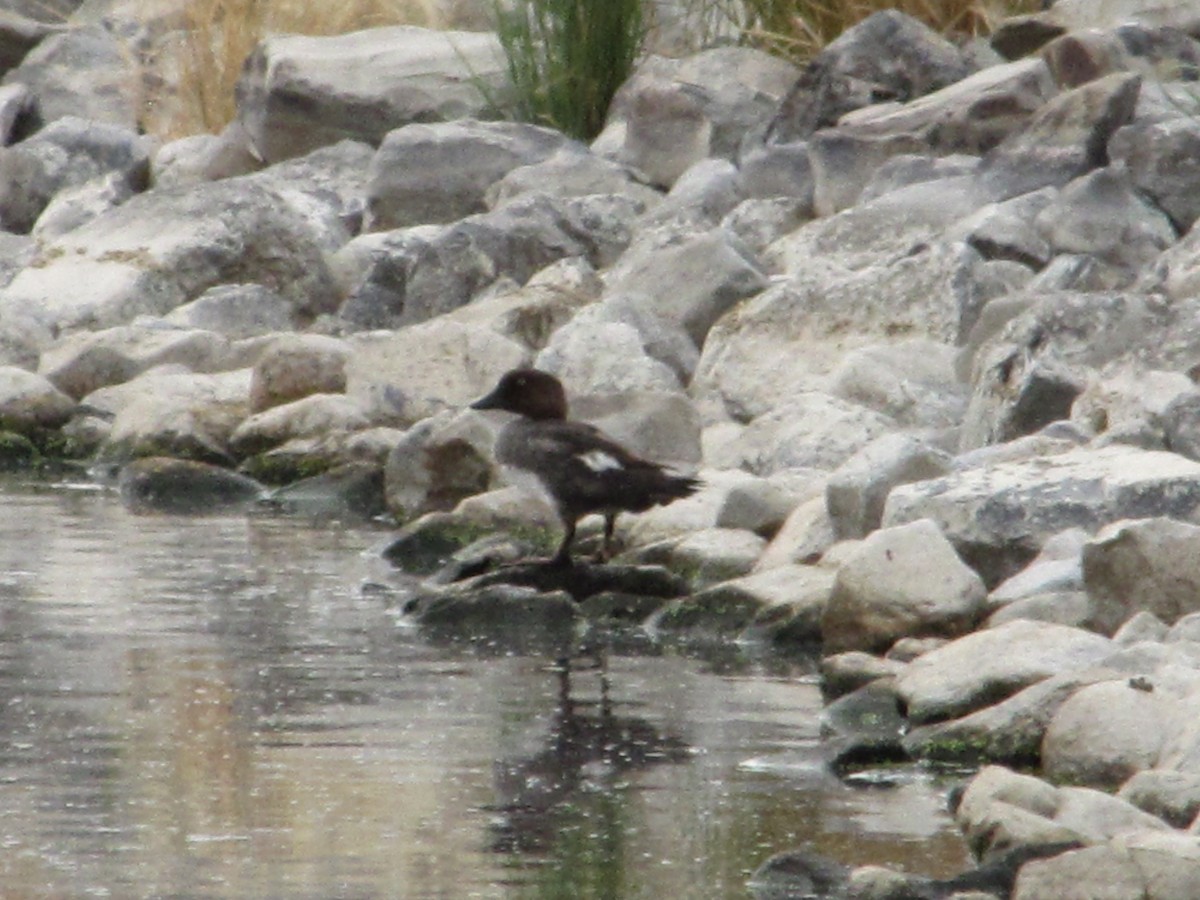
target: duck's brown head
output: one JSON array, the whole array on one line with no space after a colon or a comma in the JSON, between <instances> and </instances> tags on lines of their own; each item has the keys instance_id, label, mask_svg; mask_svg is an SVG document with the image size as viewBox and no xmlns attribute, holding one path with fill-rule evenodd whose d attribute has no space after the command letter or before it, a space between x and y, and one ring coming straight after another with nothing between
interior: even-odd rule
<instances>
[{"instance_id":1,"label":"duck's brown head","mask_svg":"<svg viewBox=\"0 0 1200 900\"><path fill-rule=\"evenodd\" d=\"M555 376L539 370L529 368L511 370L505 374L491 392L471 404L471 409L498 409L513 412L534 420L564 420L567 416L567 402L564 388Z\"/></svg>"}]
</instances>

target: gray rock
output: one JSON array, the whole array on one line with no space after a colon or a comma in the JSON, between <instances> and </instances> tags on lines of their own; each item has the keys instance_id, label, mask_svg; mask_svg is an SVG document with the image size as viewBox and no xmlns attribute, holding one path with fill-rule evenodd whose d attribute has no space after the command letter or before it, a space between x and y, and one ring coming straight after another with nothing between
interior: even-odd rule
<instances>
[{"instance_id":1,"label":"gray rock","mask_svg":"<svg viewBox=\"0 0 1200 900\"><path fill-rule=\"evenodd\" d=\"M1200 161L1200 124L1190 117L1181 116L1167 121L1136 121L1116 132L1110 141L1108 150L1111 160L1127 170L1134 186L1166 213L1181 234L1188 231L1200 215Z\"/></svg>"},{"instance_id":2,"label":"gray rock","mask_svg":"<svg viewBox=\"0 0 1200 900\"><path fill-rule=\"evenodd\" d=\"M432 223L447 223L487 210L485 198L491 185L515 169L546 160L565 145L565 137L549 129L528 124L465 120L430 124L413 124L388 132L368 169L367 199L370 229L381 230Z\"/></svg>"},{"instance_id":3,"label":"gray rock","mask_svg":"<svg viewBox=\"0 0 1200 900\"><path fill-rule=\"evenodd\" d=\"M1190 397L1198 396L1195 383L1184 373L1151 369L1134 360L1105 367L1103 378L1096 379L1076 398L1071 415L1073 421L1105 442L1125 442L1149 448L1171 449L1179 454L1187 448L1186 437L1178 428L1184 423L1178 413L1185 409Z\"/></svg>"},{"instance_id":4,"label":"gray rock","mask_svg":"<svg viewBox=\"0 0 1200 900\"><path fill-rule=\"evenodd\" d=\"M266 494L261 484L245 476L206 463L159 457L149 457L129 463L121 469L118 479L118 488L122 501L135 510L151 510L175 513L204 513L253 504Z\"/></svg>"},{"instance_id":5,"label":"gray rock","mask_svg":"<svg viewBox=\"0 0 1200 900\"><path fill-rule=\"evenodd\" d=\"M189 135L163 144L154 153L151 159L151 181L156 188L190 184L249 174L261 169L264 164L251 150L249 140L240 122L234 119L218 134Z\"/></svg>"},{"instance_id":6,"label":"gray rock","mask_svg":"<svg viewBox=\"0 0 1200 900\"><path fill-rule=\"evenodd\" d=\"M1070 418L1073 404L1086 385L1086 370L1069 364L1047 352L1031 359L1012 344L1001 344L976 357L979 376L965 415L960 437L960 450L970 450L992 443L1004 443L1036 432L1052 423Z\"/></svg>"},{"instance_id":7,"label":"gray rock","mask_svg":"<svg viewBox=\"0 0 1200 900\"><path fill-rule=\"evenodd\" d=\"M1013 900L1038 900L1049 897L1065 900L1082 900L1103 897L1118 900L1179 900L1200 893L1200 858L1194 838L1185 835L1161 834L1151 832L1118 837L1110 844L1083 848L1048 859L1031 862L1021 870L1012 895Z\"/></svg>"},{"instance_id":8,"label":"gray rock","mask_svg":"<svg viewBox=\"0 0 1200 900\"><path fill-rule=\"evenodd\" d=\"M266 346L254 366L250 392L251 408L256 412L314 394L325 393L343 393L347 384L346 365L352 354L352 347L344 341L320 335L296 335L280 335Z\"/></svg>"},{"instance_id":9,"label":"gray rock","mask_svg":"<svg viewBox=\"0 0 1200 900\"><path fill-rule=\"evenodd\" d=\"M1106 789L1114 789L1135 773L1154 766L1165 744L1170 722L1178 714L1174 703L1160 691L1141 689L1138 679L1102 682L1083 687L1061 706L1050 721L1042 745L1042 762L1046 775L1057 783L1071 783Z\"/></svg>"},{"instance_id":10,"label":"gray rock","mask_svg":"<svg viewBox=\"0 0 1200 900\"><path fill-rule=\"evenodd\" d=\"M385 489L388 507L403 522L429 512L451 510L463 499L485 491L493 481L491 454L496 430L483 415L469 411L444 413L424 420L408 430L389 454L385 468Z\"/></svg>"},{"instance_id":11,"label":"gray rock","mask_svg":"<svg viewBox=\"0 0 1200 900\"><path fill-rule=\"evenodd\" d=\"M77 228L128 200L135 193L123 176L110 174L61 191L55 195L38 217L31 230L32 236L40 242L46 242Z\"/></svg>"},{"instance_id":12,"label":"gray rock","mask_svg":"<svg viewBox=\"0 0 1200 900\"><path fill-rule=\"evenodd\" d=\"M885 527L932 517L966 560L974 563L987 582L994 585L1024 567L1050 536L1071 526L1093 531L1108 522L1145 515L1166 515L1186 521L1197 518L1200 501L1200 465L1174 454L1115 446L1097 450L1081 449L1025 462L1009 462L962 470L940 478L894 488L885 504L883 523Z\"/></svg>"},{"instance_id":13,"label":"gray rock","mask_svg":"<svg viewBox=\"0 0 1200 900\"><path fill-rule=\"evenodd\" d=\"M979 158L973 155L957 154L941 157L924 154L896 155L880 166L863 188L858 198L858 202L866 202L893 191L915 184L973 174L979 164Z\"/></svg>"},{"instance_id":14,"label":"gray rock","mask_svg":"<svg viewBox=\"0 0 1200 900\"><path fill-rule=\"evenodd\" d=\"M799 214L804 217L811 217L814 186L811 163L806 142L776 143L750 148L739 160L742 189L746 197L766 199L785 197L796 200L799 205Z\"/></svg>"},{"instance_id":15,"label":"gray rock","mask_svg":"<svg viewBox=\"0 0 1200 900\"><path fill-rule=\"evenodd\" d=\"M829 700L849 694L874 682L884 681L894 709L897 705L893 678L905 669L906 664L862 651L847 651L822 657L820 667L822 695Z\"/></svg>"},{"instance_id":16,"label":"gray rock","mask_svg":"<svg viewBox=\"0 0 1200 900\"><path fill-rule=\"evenodd\" d=\"M271 162L302 155L318 147L348 138L378 145L387 133L410 123L442 121L496 113L488 97L502 97L507 91L507 74L497 38L492 33L445 32L398 25L327 37L276 35L261 42L247 60L237 89L239 118L259 157Z\"/></svg>"},{"instance_id":17,"label":"gray rock","mask_svg":"<svg viewBox=\"0 0 1200 900\"><path fill-rule=\"evenodd\" d=\"M814 182L814 211L819 216L829 216L856 204L860 198L864 188L887 162L898 156L907 156L919 153L925 146L920 139L907 134L874 136L863 136L841 128L820 130L809 138L808 143Z\"/></svg>"},{"instance_id":18,"label":"gray rock","mask_svg":"<svg viewBox=\"0 0 1200 900\"><path fill-rule=\"evenodd\" d=\"M1071 528L1048 538L1030 564L993 589L989 595L989 603L994 606L1001 606L1023 598L1054 592L1082 591L1083 587L1081 560L1082 549L1089 539L1089 534L1081 528Z\"/></svg>"},{"instance_id":19,"label":"gray rock","mask_svg":"<svg viewBox=\"0 0 1200 900\"><path fill-rule=\"evenodd\" d=\"M686 572L695 589L700 590L718 583L747 575L751 572L766 543L764 539L748 530L713 527L694 531L686 535L635 548L625 553L627 557L637 562L665 566L674 571ZM666 629L668 625L663 622L655 622L653 627Z\"/></svg>"},{"instance_id":20,"label":"gray rock","mask_svg":"<svg viewBox=\"0 0 1200 900\"><path fill-rule=\"evenodd\" d=\"M1058 590L1032 594L1012 601L1000 607L988 617L985 626L990 628L1019 619L1049 622L1075 627L1085 627L1092 617L1091 603L1083 590Z\"/></svg>"},{"instance_id":21,"label":"gray rock","mask_svg":"<svg viewBox=\"0 0 1200 900\"><path fill-rule=\"evenodd\" d=\"M75 411L75 401L60 390L47 378L19 368L8 366L0 366L0 425L7 431L25 432L37 429L56 428L66 423Z\"/></svg>"},{"instance_id":22,"label":"gray rock","mask_svg":"<svg viewBox=\"0 0 1200 900\"><path fill-rule=\"evenodd\" d=\"M413 228L389 234L386 246L371 255L340 311L342 317L360 328L392 328L425 320L463 306L502 277L521 285L536 272L563 258L583 257L596 267L609 265L628 244L637 210L630 201L611 195L558 199L538 194L519 198L491 212L469 217L445 228Z\"/></svg>"},{"instance_id":23,"label":"gray rock","mask_svg":"<svg viewBox=\"0 0 1200 900\"><path fill-rule=\"evenodd\" d=\"M794 86L782 104L768 134L769 139L776 142L803 140L819 129L833 125L847 112L890 98L907 101L960 80L970 72L961 51L926 26L903 14L890 10L874 14L846 31L822 50Z\"/></svg>"},{"instance_id":24,"label":"gray rock","mask_svg":"<svg viewBox=\"0 0 1200 900\"><path fill-rule=\"evenodd\" d=\"M1121 786L1117 796L1144 811L1157 816L1175 828L1187 828L1200 812L1200 774L1150 768L1136 772Z\"/></svg>"},{"instance_id":25,"label":"gray rock","mask_svg":"<svg viewBox=\"0 0 1200 900\"><path fill-rule=\"evenodd\" d=\"M835 587L821 620L826 652L857 649L884 650L900 637L912 635L958 635L970 628L981 616L986 592L980 579L960 561L950 544L931 521L918 521L902 527L876 531L851 552L838 569Z\"/></svg>"},{"instance_id":26,"label":"gray rock","mask_svg":"<svg viewBox=\"0 0 1200 900\"><path fill-rule=\"evenodd\" d=\"M576 390L592 392L610 392L644 390L669 392L682 390L680 372L651 353L640 325L648 325L653 314L637 315L632 303L623 311L612 304L597 303L581 311L569 322L553 334L535 360L536 367L554 373ZM686 337L679 333L691 351L690 363L694 367L695 351Z\"/></svg>"},{"instance_id":27,"label":"gray rock","mask_svg":"<svg viewBox=\"0 0 1200 900\"><path fill-rule=\"evenodd\" d=\"M147 184L149 171L149 143L131 128L68 116L59 119L19 144L0 150L0 223L8 231L28 232L53 198L64 189L81 186L96 179L111 175L126 194L143 190Z\"/></svg>"},{"instance_id":28,"label":"gray rock","mask_svg":"<svg viewBox=\"0 0 1200 900\"><path fill-rule=\"evenodd\" d=\"M865 406L890 417L904 427L935 429L952 427L961 422L968 397L966 387L956 377L954 369L955 352L951 346L919 337L892 343L870 344L848 351L830 375L830 387L833 394L845 400Z\"/></svg>"},{"instance_id":29,"label":"gray rock","mask_svg":"<svg viewBox=\"0 0 1200 900\"><path fill-rule=\"evenodd\" d=\"M1095 628L1111 634L1134 613L1147 610L1169 626L1182 616L1200 610L1200 574L1190 550L1200 535L1200 526L1164 517L1115 522L1102 530L1082 550L1082 563L1084 582L1093 606Z\"/></svg>"},{"instance_id":30,"label":"gray rock","mask_svg":"<svg viewBox=\"0 0 1200 900\"><path fill-rule=\"evenodd\" d=\"M100 390L84 398L83 405L115 414L97 457L105 461L123 461L144 456L166 455L229 466L234 460L228 449L228 438L249 412L250 372L245 370L210 375L173 371L169 368L153 370L123 384Z\"/></svg>"},{"instance_id":31,"label":"gray rock","mask_svg":"<svg viewBox=\"0 0 1200 900\"><path fill-rule=\"evenodd\" d=\"M747 135L761 134L783 96L798 76L796 66L760 50L729 46L709 49L677 59L652 56L643 61L615 97L609 111L609 131L619 127L624 132L620 154L624 160L647 174L655 184L668 186L693 163L709 155L734 160Z\"/></svg>"},{"instance_id":32,"label":"gray rock","mask_svg":"<svg viewBox=\"0 0 1200 900\"><path fill-rule=\"evenodd\" d=\"M133 56L112 31L101 26L90 25L66 29L46 37L25 55L20 65L5 73L4 84L24 84L36 98L38 118L47 123L69 116L76 116L133 130L137 129L142 111L142 98L139 94L140 78Z\"/></svg>"},{"instance_id":33,"label":"gray rock","mask_svg":"<svg viewBox=\"0 0 1200 900\"><path fill-rule=\"evenodd\" d=\"M0 145L7 146L19 140L21 136L21 129L27 127L29 121L32 117L35 103L32 94L24 84L0 84Z\"/></svg>"},{"instance_id":34,"label":"gray rock","mask_svg":"<svg viewBox=\"0 0 1200 900\"><path fill-rule=\"evenodd\" d=\"M731 210L720 222L721 227L731 233L754 254L760 255L773 243L784 235L792 231L808 218L803 202L786 197L775 197L768 199L752 199L744 200Z\"/></svg>"},{"instance_id":35,"label":"gray rock","mask_svg":"<svg viewBox=\"0 0 1200 900\"><path fill-rule=\"evenodd\" d=\"M640 299L645 308L661 318L681 324L698 347L702 347L709 330L719 317L740 301L763 290L768 283L758 261L751 258L747 250L734 244L726 232L716 229L697 234L673 234L669 232L656 232L633 243L608 274L607 287L610 292Z\"/></svg>"},{"instance_id":36,"label":"gray rock","mask_svg":"<svg viewBox=\"0 0 1200 900\"><path fill-rule=\"evenodd\" d=\"M291 305L279 293L258 283L218 285L207 290L196 299L177 308L164 317L165 322L179 327L212 331L232 340L264 336L277 332L291 330L294 326Z\"/></svg>"},{"instance_id":37,"label":"gray rock","mask_svg":"<svg viewBox=\"0 0 1200 900\"><path fill-rule=\"evenodd\" d=\"M789 515L765 549L756 565L756 570L763 570L790 563L814 563L837 541L824 497L820 496L801 503Z\"/></svg>"},{"instance_id":38,"label":"gray rock","mask_svg":"<svg viewBox=\"0 0 1200 900\"><path fill-rule=\"evenodd\" d=\"M826 501L835 533L839 539L862 538L879 527L887 494L897 485L945 475L950 469L948 454L936 449L913 437L902 434L889 434L872 441L839 467L831 474L826 487Z\"/></svg>"},{"instance_id":39,"label":"gray rock","mask_svg":"<svg viewBox=\"0 0 1200 900\"><path fill-rule=\"evenodd\" d=\"M766 476L789 469L835 469L874 439L896 427L892 420L875 412L818 391L802 391L791 400L754 419L741 433L726 451L737 466L755 474Z\"/></svg>"},{"instance_id":40,"label":"gray rock","mask_svg":"<svg viewBox=\"0 0 1200 900\"><path fill-rule=\"evenodd\" d=\"M1112 644L1108 639L1084 630L1048 623L1019 620L991 629L975 632L914 660L900 677L897 687L907 704L910 720L917 724L961 716L997 702L1056 673L1091 666L1112 652Z\"/></svg>"},{"instance_id":41,"label":"gray rock","mask_svg":"<svg viewBox=\"0 0 1200 900\"><path fill-rule=\"evenodd\" d=\"M1171 450L1192 460L1200 460L1200 391L1190 391L1176 396L1163 411L1161 418L1164 445Z\"/></svg>"},{"instance_id":42,"label":"gray rock","mask_svg":"<svg viewBox=\"0 0 1200 900\"><path fill-rule=\"evenodd\" d=\"M52 25L21 14L10 6L0 14L0 73L4 73L19 65L30 50L46 37L61 30L61 26Z\"/></svg>"},{"instance_id":43,"label":"gray rock","mask_svg":"<svg viewBox=\"0 0 1200 900\"><path fill-rule=\"evenodd\" d=\"M125 382L139 374L161 365L177 364L196 372L212 372L230 368L235 357L228 341L213 332L175 328L149 322L94 331L83 331L70 335L44 351L39 362L39 372L69 396L80 398L100 388Z\"/></svg>"},{"instance_id":44,"label":"gray rock","mask_svg":"<svg viewBox=\"0 0 1200 900\"><path fill-rule=\"evenodd\" d=\"M1010 260L1039 270L1048 263L1052 255L1051 247L1033 225L1037 215L1050 204L1057 194L1057 188L1043 188L1002 201L985 205L953 226L948 236L965 241L988 260Z\"/></svg>"},{"instance_id":45,"label":"gray rock","mask_svg":"<svg viewBox=\"0 0 1200 900\"><path fill-rule=\"evenodd\" d=\"M1041 107L1022 129L1012 134L987 155L980 173L983 186L997 200L1010 198L1050 185L1060 186L1106 163L1106 143L1116 130L1131 121L1141 84L1141 76L1123 72L1102 77L1056 96Z\"/></svg>"},{"instance_id":46,"label":"gray rock","mask_svg":"<svg viewBox=\"0 0 1200 900\"><path fill-rule=\"evenodd\" d=\"M348 432L364 429L372 424L360 405L341 394L314 393L293 401L276 405L250 416L240 423L230 436L228 442L231 453L240 458L251 456L298 438L322 437L337 432Z\"/></svg>"},{"instance_id":47,"label":"gray rock","mask_svg":"<svg viewBox=\"0 0 1200 900\"><path fill-rule=\"evenodd\" d=\"M1130 646L1142 642L1163 642L1168 632L1168 626L1150 612L1144 610L1134 614L1114 633L1113 638L1114 642L1123 646Z\"/></svg>"},{"instance_id":48,"label":"gray rock","mask_svg":"<svg viewBox=\"0 0 1200 900\"><path fill-rule=\"evenodd\" d=\"M1035 226L1056 253L1090 254L1117 265L1137 270L1154 261L1162 251L1175 243L1177 236L1170 219L1160 210L1144 199L1124 168L1108 166L1089 173L1067 184L1036 217Z\"/></svg>"},{"instance_id":49,"label":"gray rock","mask_svg":"<svg viewBox=\"0 0 1200 900\"><path fill-rule=\"evenodd\" d=\"M352 336L345 345L350 349L345 364L345 389L374 420L409 425L446 409L459 409L486 393L505 371L528 364L529 357L525 347L485 327L440 318L392 332L371 332Z\"/></svg>"},{"instance_id":50,"label":"gray rock","mask_svg":"<svg viewBox=\"0 0 1200 900\"><path fill-rule=\"evenodd\" d=\"M162 315L218 284L252 280L278 291L300 316L328 310L336 297L320 243L322 236L312 231L276 192L238 178L220 182L144 193L52 242L41 251L40 263L25 267L0 294L0 318L31 315L51 329L101 328L129 322L139 314Z\"/></svg>"},{"instance_id":51,"label":"gray rock","mask_svg":"<svg viewBox=\"0 0 1200 900\"><path fill-rule=\"evenodd\" d=\"M385 512L382 466L376 463L358 462L339 466L319 475L306 478L272 492L268 501L273 506L320 520L369 520Z\"/></svg>"},{"instance_id":52,"label":"gray rock","mask_svg":"<svg viewBox=\"0 0 1200 900\"><path fill-rule=\"evenodd\" d=\"M489 207L494 208L528 193L548 193L555 197L584 196L595 194L624 194L646 209L651 209L664 198L661 192L638 181L630 168L596 155L583 146L566 142L550 156L540 161L512 169L490 185L485 194L485 201Z\"/></svg>"}]
</instances>

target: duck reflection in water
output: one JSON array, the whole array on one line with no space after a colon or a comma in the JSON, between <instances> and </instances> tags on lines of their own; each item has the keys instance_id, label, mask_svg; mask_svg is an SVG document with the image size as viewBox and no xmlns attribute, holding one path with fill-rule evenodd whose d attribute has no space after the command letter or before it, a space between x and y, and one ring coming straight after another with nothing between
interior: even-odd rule
<instances>
[{"instance_id":1,"label":"duck reflection in water","mask_svg":"<svg viewBox=\"0 0 1200 900\"><path fill-rule=\"evenodd\" d=\"M620 717L614 712L605 653L597 652L590 663L599 680L599 698L579 701L572 696L572 660L562 658L553 665L558 689L555 711L544 748L530 757L497 761L495 768L496 802L492 849L497 852L542 854L555 850L571 820L581 816L581 808L588 804L599 810L613 809L621 774L665 763L683 762L690 757L690 748L682 739L666 734L649 721L635 717ZM614 837L617 823L599 821L588 824L595 837ZM590 805L584 796L598 800Z\"/></svg>"}]
</instances>

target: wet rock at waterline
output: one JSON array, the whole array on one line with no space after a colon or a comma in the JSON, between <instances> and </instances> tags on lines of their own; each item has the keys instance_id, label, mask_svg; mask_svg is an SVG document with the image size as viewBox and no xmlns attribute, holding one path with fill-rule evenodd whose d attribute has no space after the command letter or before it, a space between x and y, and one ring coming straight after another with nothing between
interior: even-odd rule
<instances>
[{"instance_id":1,"label":"wet rock at waterline","mask_svg":"<svg viewBox=\"0 0 1200 900\"><path fill-rule=\"evenodd\" d=\"M130 463L120 470L117 483L123 501L135 511L175 513L208 513L246 507L260 501L266 493L262 485L252 479L213 465L166 457L149 457Z\"/></svg>"}]
</instances>

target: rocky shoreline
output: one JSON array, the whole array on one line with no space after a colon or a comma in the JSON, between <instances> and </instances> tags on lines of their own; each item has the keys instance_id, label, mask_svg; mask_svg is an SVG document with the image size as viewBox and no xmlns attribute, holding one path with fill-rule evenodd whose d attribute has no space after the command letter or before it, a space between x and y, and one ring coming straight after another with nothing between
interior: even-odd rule
<instances>
[{"instance_id":1,"label":"rocky shoreline","mask_svg":"<svg viewBox=\"0 0 1200 900\"><path fill-rule=\"evenodd\" d=\"M137 92L124 91L114 23L45 27L0 19L0 304L0 463L11 468L70 458L115 481L131 506L191 510L266 502L341 518L390 516L403 526L388 557L427 579L401 602L430 629L556 629L568 645L587 622L615 623L678 639L750 641L821 652L832 765L849 768L888 759L980 764L955 810L982 872L944 883L872 869L847 872L799 853L772 861L754 879L766 896L1099 898L1196 898L1200 888L1200 494L1200 16L1185 3L1060 3L1005 25L988 43L954 44L898 13L878 14L835 41L805 71L751 49L721 46L681 58L648 57L614 101L607 128L589 147L543 127L489 120L504 111L503 69L494 35L397 27L332 38L271 37L256 49L239 84L239 118L222 133L162 143L138 133ZM556 524L550 510L502 481L490 458L499 418L464 408L508 369L531 364L558 374L573 410L641 454L703 477L697 496L620 522L621 564L547 573L516 561L546 548Z\"/></svg>"}]
</instances>

